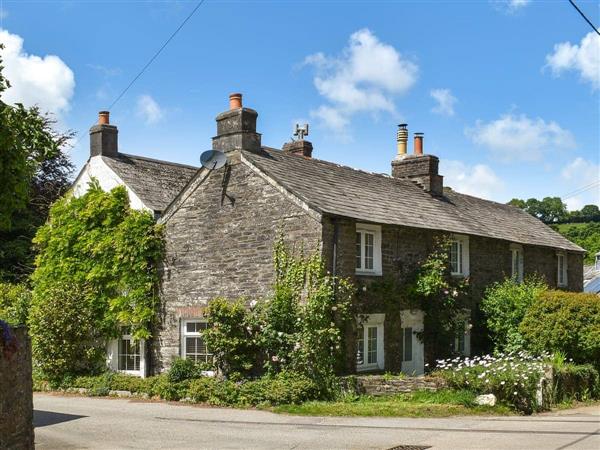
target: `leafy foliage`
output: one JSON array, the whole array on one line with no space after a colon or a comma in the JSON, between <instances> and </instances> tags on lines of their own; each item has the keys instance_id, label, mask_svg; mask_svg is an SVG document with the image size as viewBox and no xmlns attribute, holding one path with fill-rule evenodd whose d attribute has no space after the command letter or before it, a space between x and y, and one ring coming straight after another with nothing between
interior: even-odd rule
<instances>
[{"instance_id":1,"label":"leafy foliage","mask_svg":"<svg viewBox=\"0 0 600 450\"><path fill-rule=\"evenodd\" d=\"M7 230L11 228L14 213L25 208L31 193L30 184L36 173L44 162L60 155L61 149L72 135L56 133L52 128L53 122L49 117L42 115L37 107L26 108L21 104L9 105L0 100L0 149L0 178L3 182L0 186L0 230ZM10 85L9 81L4 78L1 73L3 66L0 58L0 96ZM0 43L0 50L4 47Z\"/></svg>"},{"instance_id":2,"label":"leafy foliage","mask_svg":"<svg viewBox=\"0 0 600 450\"><path fill-rule=\"evenodd\" d=\"M39 164L35 174L29 183L29 196L25 207L12 214L11 226L10 230L0 230L0 280L5 280L11 282L24 282L34 270L34 260L35 254L32 242L38 228L46 222L51 205L67 191L70 185L70 177L73 167L67 155L62 151L46 159Z\"/></svg>"},{"instance_id":3,"label":"leafy foliage","mask_svg":"<svg viewBox=\"0 0 600 450\"><path fill-rule=\"evenodd\" d=\"M600 222L588 222L590 223L574 224L561 224L555 226L556 230L568 239L585 249L587 253L585 257L585 262L589 264L593 264L595 259L595 254L600 252Z\"/></svg>"},{"instance_id":4,"label":"leafy foliage","mask_svg":"<svg viewBox=\"0 0 600 450\"><path fill-rule=\"evenodd\" d=\"M342 353L343 341L342 333L347 319L354 289L347 280L335 278L325 272L321 258L316 252L308 258L296 256L284 244L281 237L275 244L274 253L275 281L272 296L266 299L250 302L251 309L246 309L244 301L230 302L223 299L216 299L210 302L208 311L209 327L204 333L208 346L215 356L216 364L224 374L230 377L236 373L245 376L254 375L264 370L269 374L284 372L295 372L305 375L319 386L324 394L333 390L337 380L335 373Z\"/></svg>"},{"instance_id":5,"label":"leafy foliage","mask_svg":"<svg viewBox=\"0 0 600 450\"><path fill-rule=\"evenodd\" d=\"M23 284L0 283L0 320L2 320L13 326L26 324L31 300L31 292L27 286Z\"/></svg>"},{"instance_id":6,"label":"leafy foliage","mask_svg":"<svg viewBox=\"0 0 600 450\"><path fill-rule=\"evenodd\" d=\"M30 333L32 337L32 354L35 365L52 383L66 375L75 375L100 372L105 355L104 346L104 337L100 329L98 319L89 290L76 284L67 282L56 282L42 291L34 291L34 297L30 313Z\"/></svg>"},{"instance_id":7,"label":"leafy foliage","mask_svg":"<svg viewBox=\"0 0 600 450\"><path fill-rule=\"evenodd\" d=\"M69 339L69 345L82 345L93 355L104 346L103 340L116 336L118 325L130 326L135 339L150 337L157 301L154 290L157 279L156 263L162 252L161 230L149 213L130 209L125 187L118 187L106 193L94 181L86 194L78 198L67 197L59 200L51 208L49 221L38 230L35 240L39 250L33 275L33 309L31 323L34 353L44 367L56 375L62 370L81 372L77 361L68 359L77 353L62 354L60 349L61 335L71 331L73 322L85 330L91 328L95 334L93 339ZM58 312L69 310L71 303L77 303L77 313L86 318L82 323L75 315L66 322ZM43 311L55 309L56 313L43 318ZM48 359L55 353L58 359L56 365ZM91 363L93 358L82 359Z\"/></svg>"},{"instance_id":8,"label":"leafy foliage","mask_svg":"<svg viewBox=\"0 0 600 450\"><path fill-rule=\"evenodd\" d=\"M555 368L554 372L555 384L554 388L555 392L554 395L557 403L572 400L585 401L591 398L600 398L600 375L597 369L593 365L589 364L579 365L569 363Z\"/></svg>"},{"instance_id":9,"label":"leafy foliage","mask_svg":"<svg viewBox=\"0 0 600 450\"><path fill-rule=\"evenodd\" d=\"M486 317L487 327L491 333L490 337L497 352L514 352L523 349L524 339L519 330L519 326L528 309L539 295L547 289L543 280L537 277L528 277L521 283L511 278L501 282L495 283L488 288L481 303L481 307Z\"/></svg>"},{"instance_id":10,"label":"leafy foliage","mask_svg":"<svg viewBox=\"0 0 600 450\"><path fill-rule=\"evenodd\" d=\"M519 328L527 346L533 351L542 351L561 352L579 363L592 363L600 366L600 297L593 294L577 293L558 291L545 291L528 309Z\"/></svg>"},{"instance_id":11,"label":"leafy foliage","mask_svg":"<svg viewBox=\"0 0 600 450\"><path fill-rule=\"evenodd\" d=\"M558 197L546 197L540 201L534 198L531 198L525 201L520 199L513 199L507 203L524 210L533 216L539 219L545 223L554 223L562 221L568 218L568 214L566 204Z\"/></svg>"},{"instance_id":12,"label":"leafy foliage","mask_svg":"<svg viewBox=\"0 0 600 450\"><path fill-rule=\"evenodd\" d=\"M209 368L207 364L198 363L191 359L176 358L172 363L168 371L168 377L170 382L182 382L180 381L201 377L203 371Z\"/></svg>"},{"instance_id":13,"label":"leafy foliage","mask_svg":"<svg viewBox=\"0 0 600 450\"><path fill-rule=\"evenodd\" d=\"M451 275L450 262L450 241L443 238L436 242L435 248L417 270L412 281L407 284L407 296L425 312L424 322L423 341L432 349L431 353L441 357L449 355L452 351L452 345L457 334L465 332L465 311L470 305L469 280Z\"/></svg>"}]
</instances>

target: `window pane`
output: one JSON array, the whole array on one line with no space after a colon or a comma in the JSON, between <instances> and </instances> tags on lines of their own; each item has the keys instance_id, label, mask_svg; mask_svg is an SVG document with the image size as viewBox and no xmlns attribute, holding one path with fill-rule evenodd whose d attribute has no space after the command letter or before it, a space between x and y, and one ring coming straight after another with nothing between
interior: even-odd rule
<instances>
[{"instance_id":1,"label":"window pane","mask_svg":"<svg viewBox=\"0 0 600 450\"><path fill-rule=\"evenodd\" d=\"M457 241L453 241L451 245L451 252L450 256L451 270L452 273L459 273L459 244Z\"/></svg>"},{"instance_id":2,"label":"window pane","mask_svg":"<svg viewBox=\"0 0 600 450\"><path fill-rule=\"evenodd\" d=\"M197 331L197 326L198 322L187 322L186 325L186 332L189 333L193 333Z\"/></svg>"},{"instance_id":3,"label":"window pane","mask_svg":"<svg viewBox=\"0 0 600 450\"><path fill-rule=\"evenodd\" d=\"M404 355L403 360L406 361L412 361L412 357L413 335L413 331L411 327L406 327L408 328L404 328Z\"/></svg>"},{"instance_id":4,"label":"window pane","mask_svg":"<svg viewBox=\"0 0 600 450\"><path fill-rule=\"evenodd\" d=\"M364 349L364 329L361 325L357 331L358 335L357 336L357 364L360 365L364 364L365 360Z\"/></svg>"},{"instance_id":5,"label":"window pane","mask_svg":"<svg viewBox=\"0 0 600 450\"><path fill-rule=\"evenodd\" d=\"M365 241L365 269L372 270L373 268L374 241L374 235L370 233L364 233Z\"/></svg>"},{"instance_id":6,"label":"window pane","mask_svg":"<svg viewBox=\"0 0 600 450\"><path fill-rule=\"evenodd\" d=\"M118 344L119 353L118 358L118 370L136 371L140 370L140 347L139 342L134 342L128 338L120 338Z\"/></svg>"},{"instance_id":7,"label":"window pane","mask_svg":"<svg viewBox=\"0 0 600 450\"><path fill-rule=\"evenodd\" d=\"M460 332L457 338L458 342L458 347L457 351L462 354L464 354L465 350L465 334L463 331L461 334Z\"/></svg>"},{"instance_id":8,"label":"window pane","mask_svg":"<svg viewBox=\"0 0 600 450\"><path fill-rule=\"evenodd\" d=\"M377 364L377 342L378 338L377 331L377 327L368 327L367 344L367 364Z\"/></svg>"},{"instance_id":9,"label":"window pane","mask_svg":"<svg viewBox=\"0 0 600 450\"><path fill-rule=\"evenodd\" d=\"M361 252L361 233L357 232L356 235L356 268L359 269L362 267L361 258L362 253Z\"/></svg>"}]
</instances>

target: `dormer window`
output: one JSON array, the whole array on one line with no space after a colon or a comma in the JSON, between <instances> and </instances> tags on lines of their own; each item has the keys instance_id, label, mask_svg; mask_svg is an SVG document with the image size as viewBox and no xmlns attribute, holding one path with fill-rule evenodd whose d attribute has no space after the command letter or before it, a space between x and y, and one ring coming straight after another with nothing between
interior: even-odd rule
<instances>
[{"instance_id":1,"label":"dormer window","mask_svg":"<svg viewBox=\"0 0 600 450\"><path fill-rule=\"evenodd\" d=\"M450 256L451 275L467 277L469 274L469 240L468 236L454 235L451 241Z\"/></svg>"},{"instance_id":2,"label":"dormer window","mask_svg":"<svg viewBox=\"0 0 600 450\"><path fill-rule=\"evenodd\" d=\"M356 224L356 273L363 275L382 275L381 258L381 227L378 225L362 224Z\"/></svg>"}]
</instances>

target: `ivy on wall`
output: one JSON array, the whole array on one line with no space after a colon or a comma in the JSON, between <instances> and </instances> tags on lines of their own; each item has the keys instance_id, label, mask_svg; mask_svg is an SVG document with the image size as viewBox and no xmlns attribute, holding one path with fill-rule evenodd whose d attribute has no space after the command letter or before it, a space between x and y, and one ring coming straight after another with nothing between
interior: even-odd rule
<instances>
[{"instance_id":1,"label":"ivy on wall","mask_svg":"<svg viewBox=\"0 0 600 450\"><path fill-rule=\"evenodd\" d=\"M58 319L38 327L41 317L32 314L31 321L34 352L62 333L67 335L72 326L93 330L93 339L80 339L78 345L96 348L105 344L106 340L117 335L118 327L122 325L129 326L135 339L150 338L157 305L157 297L154 291L158 280L156 263L162 255L162 231L149 212L131 209L126 189L118 186L109 192L104 192L95 180L90 183L89 191L78 199L71 196L60 199L51 208L48 222L38 230L34 241L39 251L36 261L36 268L32 276L33 288L32 309L39 311L66 308L68 303L79 302L80 315L71 318L76 324L58 320L59 315L47 314ZM73 366L69 360L78 352L72 352L64 355L63 369L57 368L54 372L69 371ZM43 365L46 355L37 352L38 361ZM55 359L59 359L60 349L56 349ZM61 290L66 292L61 301Z\"/></svg>"}]
</instances>

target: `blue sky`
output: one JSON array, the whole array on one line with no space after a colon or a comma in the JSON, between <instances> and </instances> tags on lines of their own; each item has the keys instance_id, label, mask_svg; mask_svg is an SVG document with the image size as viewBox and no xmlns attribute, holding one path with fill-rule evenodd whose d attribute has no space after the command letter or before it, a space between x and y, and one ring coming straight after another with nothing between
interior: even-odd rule
<instances>
[{"instance_id":1,"label":"blue sky","mask_svg":"<svg viewBox=\"0 0 600 450\"><path fill-rule=\"evenodd\" d=\"M570 208L600 202L599 172L600 146L600 40L567 1L470 1L454 2L414 1L207 1L139 80L111 111L111 122L119 127L120 151L197 165L201 151L210 148L215 129L214 116L226 109L229 92L243 92L245 105L257 110L264 145L279 147L290 138L295 121L310 122L315 157L375 172L388 172L395 153L396 124L407 121L411 132L425 132L425 152L439 155L444 182L457 190L503 202L515 197L567 196L582 188L589 188L567 199ZM79 169L89 154L87 131L95 121L99 110L105 109L195 6L196 1L2 1L0 15L5 72L14 86L3 99L39 105L55 114L61 126L80 133L70 154ZM577 2L595 24L600 23L600 2Z\"/></svg>"}]
</instances>

